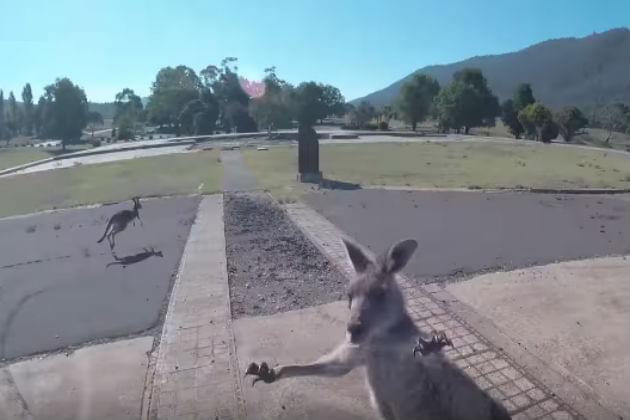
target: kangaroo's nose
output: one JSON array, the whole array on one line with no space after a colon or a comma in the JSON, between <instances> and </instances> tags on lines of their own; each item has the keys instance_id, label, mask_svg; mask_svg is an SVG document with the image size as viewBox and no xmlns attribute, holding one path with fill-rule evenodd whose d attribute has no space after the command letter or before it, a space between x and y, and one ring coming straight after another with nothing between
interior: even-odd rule
<instances>
[{"instance_id":1,"label":"kangaroo's nose","mask_svg":"<svg viewBox=\"0 0 630 420\"><path fill-rule=\"evenodd\" d=\"M352 338L357 338L362 334L363 330L363 326L359 323L353 323L348 325L347 330L351 337Z\"/></svg>"}]
</instances>

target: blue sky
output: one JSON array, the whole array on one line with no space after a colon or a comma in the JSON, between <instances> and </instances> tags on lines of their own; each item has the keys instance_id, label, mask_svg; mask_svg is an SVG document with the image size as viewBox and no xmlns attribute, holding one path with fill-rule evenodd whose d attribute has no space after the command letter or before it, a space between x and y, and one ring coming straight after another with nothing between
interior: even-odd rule
<instances>
[{"instance_id":1,"label":"blue sky","mask_svg":"<svg viewBox=\"0 0 630 420\"><path fill-rule=\"evenodd\" d=\"M218 64L224 56L238 56L240 71L248 78L260 78L265 67L276 65L279 76L293 83L313 79L338 86L349 100L383 87L425 65L454 62L471 56L509 52L550 38L582 36L620 26L630 26L630 0L534 0L522 1L500 0L398 0L267 0L105 0L101 1L55 0L0 0L0 89L19 93L26 82L30 82L36 96L57 77L67 76L84 88L90 101L110 101L123 87L130 87L143 96L148 95L154 75L162 66L184 64L198 71L209 64Z\"/></svg>"}]
</instances>

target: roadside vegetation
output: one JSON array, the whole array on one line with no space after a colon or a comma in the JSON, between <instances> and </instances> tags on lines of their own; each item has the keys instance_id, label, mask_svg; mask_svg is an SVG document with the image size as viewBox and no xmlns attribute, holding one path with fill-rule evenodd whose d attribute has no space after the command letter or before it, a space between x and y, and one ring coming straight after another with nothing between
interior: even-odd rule
<instances>
[{"instance_id":1,"label":"roadside vegetation","mask_svg":"<svg viewBox=\"0 0 630 420\"><path fill-rule=\"evenodd\" d=\"M0 170L9 168L50 157L50 154L44 151L31 148L22 148L18 149L0 149Z\"/></svg>"},{"instance_id":2,"label":"roadside vegetation","mask_svg":"<svg viewBox=\"0 0 630 420\"><path fill-rule=\"evenodd\" d=\"M503 144L491 142L470 142L464 143L441 142L433 143L360 144L321 145L321 168L327 179L366 186L388 185L435 188L630 188L630 162L628 158L603 151L567 147L562 145L550 146L535 143L515 144ZM256 174L261 187L269 190L281 199L296 199L304 190L294 181L297 170L297 147L276 147L264 152L249 150L243 151L248 167Z\"/></svg>"},{"instance_id":3,"label":"roadside vegetation","mask_svg":"<svg viewBox=\"0 0 630 420\"><path fill-rule=\"evenodd\" d=\"M204 151L193 153L167 155L76 167L0 178L0 196L11 198L0 201L0 217L51 209L69 207L86 204L127 200L135 196L141 197L199 193L213 193L221 190L223 169L217 151Z\"/></svg>"}]
</instances>

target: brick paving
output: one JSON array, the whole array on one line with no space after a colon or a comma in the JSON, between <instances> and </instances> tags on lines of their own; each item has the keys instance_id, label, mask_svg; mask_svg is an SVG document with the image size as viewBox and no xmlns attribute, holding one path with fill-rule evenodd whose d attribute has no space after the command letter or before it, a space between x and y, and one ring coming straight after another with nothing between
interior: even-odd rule
<instances>
[{"instance_id":1,"label":"brick paving","mask_svg":"<svg viewBox=\"0 0 630 420\"><path fill-rule=\"evenodd\" d=\"M223 199L221 195L205 196L200 204L196 220L192 228L180 265L179 273L175 282L165 322L155 371L149 416L154 419L228 419L245 417L240 390L240 378L236 359L229 304L229 292L226 266L223 215Z\"/></svg>"},{"instance_id":2,"label":"brick paving","mask_svg":"<svg viewBox=\"0 0 630 420\"><path fill-rule=\"evenodd\" d=\"M399 284L405 296L408 310L414 321L423 331L444 330L453 341L454 347L445 350L445 356L470 376L478 385L506 407L514 419L579 419L583 418L573 409L558 399L553 393L537 380L529 375L513 360L496 348L462 319L447 309L443 302L456 301L453 296L437 285L414 286L408 277L399 276ZM341 238L347 236L331 223L312 209L301 203L285 205L287 213L292 220L343 273L350 276L355 274L349 262Z\"/></svg>"}]
</instances>

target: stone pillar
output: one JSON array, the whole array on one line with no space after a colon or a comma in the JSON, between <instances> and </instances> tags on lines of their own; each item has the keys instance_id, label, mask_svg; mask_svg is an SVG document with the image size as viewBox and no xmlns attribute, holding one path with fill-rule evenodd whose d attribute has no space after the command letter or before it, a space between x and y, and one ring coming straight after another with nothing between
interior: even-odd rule
<instances>
[{"instance_id":1,"label":"stone pillar","mask_svg":"<svg viewBox=\"0 0 630 420\"><path fill-rule=\"evenodd\" d=\"M308 126L300 125L298 129L298 182L319 182L322 178L322 174L319 168L319 147L318 136L312 126Z\"/></svg>"}]
</instances>

